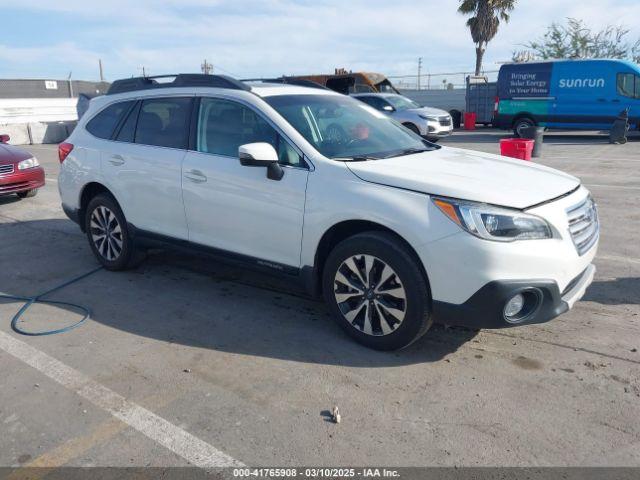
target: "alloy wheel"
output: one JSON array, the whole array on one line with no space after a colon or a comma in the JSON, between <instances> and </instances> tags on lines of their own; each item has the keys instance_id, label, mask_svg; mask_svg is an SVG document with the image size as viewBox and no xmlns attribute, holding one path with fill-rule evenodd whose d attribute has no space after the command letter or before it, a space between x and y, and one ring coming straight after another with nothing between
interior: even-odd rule
<instances>
[{"instance_id":1,"label":"alloy wheel","mask_svg":"<svg viewBox=\"0 0 640 480\"><path fill-rule=\"evenodd\" d=\"M383 336L393 333L403 322L406 312L406 292L398 275L391 267L378 257L363 254L350 257L344 260L336 272L334 280L334 294L336 302L344 318L355 328L365 334L375 336Z\"/></svg>"},{"instance_id":2,"label":"alloy wheel","mask_svg":"<svg viewBox=\"0 0 640 480\"><path fill-rule=\"evenodd\" d=\"M123 243L123 236L122 229L114 213L108 208L101 205L93 210L90 220L90 231L92 240L96 249L102 257L109 261L114 261L118 259L122 253Z\"/></svg>"}]
</instances>

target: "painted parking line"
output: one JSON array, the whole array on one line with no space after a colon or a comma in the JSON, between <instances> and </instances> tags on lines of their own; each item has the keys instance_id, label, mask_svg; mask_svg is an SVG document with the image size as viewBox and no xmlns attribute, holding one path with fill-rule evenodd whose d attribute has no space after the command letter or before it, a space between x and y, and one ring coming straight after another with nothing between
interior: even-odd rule
<instances>
[{"instance_id":1,"label":"painted parking line","mask_svg":"<svg viewBox=\"0 0 640 480\"><path fill-rule=\"evenodd\" d=\"M640 190L640 186L615 185L599 184L586 184L587 187L605 188L620 189L636 190Z\"/></svg>"},{"instance_id":2,"label":"painted parking line","mask_svg":"<svg viewBox=\"0 0 640 480\"><path fill-rule=\"evenodd\" d=\"M69 366L22 341L0 331L0 348L66 388L84 398L96 406L106 411L119 420L198 467L205 468L243 466L242 463L170 422L124 397Z\"/></svg>"},{"instance_id":3,"label":"painted parking line","mask_svg":"<svg viewBox=\"0 0 640 480\"><path fill-rule=\"evenodd\" d=\"M596 258L598 259L616 261L624 263L627 263L640 264L640 258L628 257L619 256L611 255L602 255L598 254Z\"/></svg>"}]
</instances>

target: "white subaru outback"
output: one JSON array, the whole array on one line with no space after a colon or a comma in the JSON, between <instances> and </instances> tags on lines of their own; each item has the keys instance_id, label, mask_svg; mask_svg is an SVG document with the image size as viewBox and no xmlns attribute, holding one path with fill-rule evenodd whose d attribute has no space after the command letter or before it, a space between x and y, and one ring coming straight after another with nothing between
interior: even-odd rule
<instances>
[{"instance_id":1,"label":"white subaru outback","mask_svg":"<svg viewBox=\"0 0 640 480\"><path fill-rule=\"evenodd\" d=\"M595 203L579 180L556 170L518 160L431 144L366 104L316 86L237 81L225 76L184 74L168 78L135 78L115 81L107 95L94 99L69 139L58 147L61 165L59 188L64 212L84 230L95 256L107 269L120 270L131 266L141 249L159 245L188 247L248 266L280 274L302 283L311 295L323 296L339 324L357 341L374 349L404 348L425 333L433 322L482 328L497 328L548 321L571 308L593 279L599 227Z\"/></svg>"}]
</instances>

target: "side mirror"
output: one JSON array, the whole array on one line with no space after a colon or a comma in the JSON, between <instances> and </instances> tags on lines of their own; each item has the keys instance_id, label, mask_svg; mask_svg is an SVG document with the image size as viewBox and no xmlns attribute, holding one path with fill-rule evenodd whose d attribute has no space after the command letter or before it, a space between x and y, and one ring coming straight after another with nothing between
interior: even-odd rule
<instances>
[{"instance_id":1,"label":"side mirror","mask_svg":"<svg viewBox=\"0 0 640 480\"><path fill-rule=\"evenodd\" d=\"M385 105L384 107L383 105L383 110L386 112L392 113L393 112L396 110L393 106L389 105Z\"/></svg>"},{"instance_id":2,"label":"side mirror","mask_svg":"<svg viewBox=\"0 0 640 480\"><path fill-rule=\"evenodd\" d=\"M284 171L277 161L279 161L277 152L271 144L263 142L240 145L238 149L238 154L241 165L255 167L267 167L267 178L274 180L279 180L284 176Z\"/></svg>"},{"instance_id":3,"label":"side mirror","mask_svg":"<svg viewBox=\"0 0 640 480\"><path fill-rule=\"evenodd\" d=\"M10 139L10 136L7 134L0 134L0 143L8 143Z\"/></svg>"}]
</instances>

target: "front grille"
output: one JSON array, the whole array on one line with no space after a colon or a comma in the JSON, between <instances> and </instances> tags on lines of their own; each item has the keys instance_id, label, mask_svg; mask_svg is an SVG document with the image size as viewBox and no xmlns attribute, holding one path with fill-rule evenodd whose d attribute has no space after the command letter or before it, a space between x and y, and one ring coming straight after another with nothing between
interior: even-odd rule
<instances>
[{"instance_id":1,"label":"front grille","mask_svg":"<svg viewBox=\"0 0 640 480\"><path fill-rule=\"evenodd\" d=\"M3 174L10 174L14 172L14 165L12 164L8 164L10 165L0 165L0 175Z\"/></svg>"},{"instance_id":2,"label":"front grille","mask_svg":"<svg viewBox=\"0 0 640 480\"><path fill-rule=\"evenodd\" d=\"M450 116L442 116L444 117L439 117L439 124L442 126L450 126L452 120Z\"/></svg>"},{"instance_id":3,"label":"front grille","mask_svg":"<svg viewBox=\"0 0 640 480\"><path fill-rule=\"evenodd\" d=\"M568 226L573 242L579 255L583 255L594 245L598 238L599 234L599 225L597 207L590 195L583 202L567 210Z\"/></svg>"}]
</instances>

